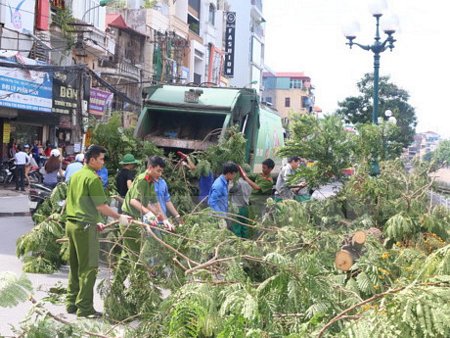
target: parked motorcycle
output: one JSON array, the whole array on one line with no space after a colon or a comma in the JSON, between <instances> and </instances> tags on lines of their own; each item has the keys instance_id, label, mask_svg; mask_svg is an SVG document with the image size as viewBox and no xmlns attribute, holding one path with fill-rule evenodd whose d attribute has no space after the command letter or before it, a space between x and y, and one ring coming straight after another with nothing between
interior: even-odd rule
<instances>
[{"instance_id":1,"label":"parked motorcycle","mask_svg":"<svg viewBox=\"0 0 450 338\"><path fill-rule=\"evenodd\" d=\"M37 209L45 200L47 198L51 195L52 191L53 190L49 188L42 184L32 183L30 183L29 196L28 194L29 202L29 208L31 215L34 215Z\"/></svg>"},{"instance_id":2,"label":"parked motorcycle","mask_svg":"<svg viewBox=\"0 0 450 338\"><path fill-rule=\"evenodd\" d=\"M30 184L33 183L42 183L43 181L43 175L39 172L39 168L34 168L36 169L32 169L28 174L29 180L30 180Z\"/></svg>"},{"instance_id":3,"label":"parked motorcycle","mask_svg":"<svg viewBox=\"0 0 450 338\"><path fill-rule=\"evenodd\" d=\"M11 160L4 160L0 168L0 184L2 184L7 185L14 181L16 165L14 159L9 159Z\"/></svg>"}]
</instances>

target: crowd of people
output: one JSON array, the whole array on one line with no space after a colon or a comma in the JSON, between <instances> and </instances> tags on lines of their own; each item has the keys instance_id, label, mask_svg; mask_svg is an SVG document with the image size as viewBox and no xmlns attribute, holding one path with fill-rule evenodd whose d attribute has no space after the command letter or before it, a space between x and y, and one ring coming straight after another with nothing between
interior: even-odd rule
<instances>
[{"instance_id":1,"label":"crowd of people","mask_svg":"<svg viewBox=\"0 0 450 338\"><path fill-rule=\"evenodd\" d=\"M121 256L115 269L115 275L112 286L116 288L122 288L132 265L136 263L139 258L143 243L139 226L130 221L138 220L156 228L161 227L168 231L174 231L177 225L183 222L181 217L172 201L167 183L162 177L166 164L163 158L154 156L148 158L146 169L141 173L136 173L136 167L141 163L131 154L126 154L120 163L122 167L117 174L115 180L117 190L120 196L120 203L117 209L109 207L103 183L99 173L104 167L106 148L96 145L91 145L84 154L78 154L74 162L67 167L65 177L68 187L66 205L66 234L69 240L69 259L70 271L66 302L67 313L75 313L80 317L98 317L102 315L95 310L93 303L93 290L97 273L99 258L98 231L102 231L105 227L101 216L108 217L118 220L120 232L123 239ZM239 237L248 238L249 234L248 227L249 222L262 216L267 198L273 195L274 180L271 175L276 163L271 159L266 159L262 164L262 172L252 178L239 164L231 162L224 163L221 175L214 179L212 172L199 179L201 194L207 189L207 193L203 198L211 212L224 220L223 225ZM281 198L290 198L306 186L305 182L289 187L289 178L299 166L301 159L293 156L281 170L276 183L277 195ZM181 161L187 167L193 170L195 165L188 155L183 154ZM230 201L237 212L237 217L228 217ZM48 171L54 172L60 170L59 166L49 161ZM205 186L208 181L210 186Z\"/></svg>"}]
</instances>

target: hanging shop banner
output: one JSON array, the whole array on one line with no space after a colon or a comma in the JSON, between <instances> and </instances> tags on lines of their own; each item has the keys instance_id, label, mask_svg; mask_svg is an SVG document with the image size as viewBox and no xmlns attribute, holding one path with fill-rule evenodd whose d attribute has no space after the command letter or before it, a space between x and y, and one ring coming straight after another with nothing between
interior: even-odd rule
<instances>
[{"instance_id":1,"label":"hanging shop banner","mask_svg":"<svg viewBox=\"0 0 450 338\"><path fill-rule=\"evenodd\" d=\"M89 113L98 116L102 116L111 109L112 102L114 94L108 91L102 90L95 88L91 88L90 94Z\"/></svg>"},{"instance_id":2,"label":"hanging shop banner","mask_svg":"<svg viewBox=\"0 0 450 338\"><path fill-rule=\"evenodd\" d=\"M43 112L52 112L52 79L48 73L18 68L0 67L0 106L17 109L29 110ZM0 50L0 62L27 64L25 65L47 65L44 63L23 57L20 53L8 51Z\"/></svg>"},{"instance_id":3,"label":"hanging shop banner","mask_svg":"<svg viewBox=\"0 0 450 338\"><path fill-rule=\"evenodd\" d=\"M35 14L36 0L9 0L2 3L2 7L0 12L5 11L5 20L4 24L6 28L23 33L34 33L34 24Z\"/></svg>"},{"instance_id":4,"label":"hanging shop banner","mask_svg":"<svg viewBox=\"0 0 450 338\"><path fill-rule=\"evenodd\" d=\"M53 80L53 107L52 111L55 113L70 115L75 115L78 109L79 101L79 76L78 72L55 72Z\"/></svg>"},{"instance_id":5,"label":"hanging shop banner","mask_svg":"<svg viewBox=\"0 0 450 338\"><path fill-rule=\"evenodd\" d=\"M3 125L3 143L5 144L10 142L11 128L10 124L8 122L4 122Z\"/></svg>"},{"instance_id":6,"label":"hanging shop banner","mask_svg":"<svg viewBox=\"0 0 450 338\"><path fill-rule=\"evenodd\" d=\"M208 76L208 82L211 82L220 85L220 79L222 75L223 51L212 44L210 44L209 47L209 53Z\"/></svg>"},{"instance_id":7,"label":"hanging shop banner","mask_svg":"<svg viewBox=\"0 0 450 338\"><path fill-rule=\"evenodd\" d=\"M224 75L228 77L234 77L234 64L235 44L235 40L236 18L236 12L226 12L226 22L225 45L225 56L224 71Z\"/></svg>"}]
</instances>

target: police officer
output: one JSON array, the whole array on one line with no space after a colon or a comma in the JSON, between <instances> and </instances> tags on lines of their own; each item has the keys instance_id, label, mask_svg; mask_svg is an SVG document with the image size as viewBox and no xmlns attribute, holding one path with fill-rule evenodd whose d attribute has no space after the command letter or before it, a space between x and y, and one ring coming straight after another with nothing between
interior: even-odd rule
<instances>
[{"instance_id":1,"label":"police officer","mask_svg":"<svg viewBox=\"0 0 450 338\"><path fill-rule=\"evenodd\" d=\"M76 313L78 317L98 318L102 314L95 311L93 304L93 290L97 274L99 257L99 244L97 231L102 231L105 226L101 222L100 214L118 219L120 224L125 225L129 223L130 218L124 215L120 215L107 205L107 200L100 177L95 172L103 167L106 149L97 145L91 145L85 155L86 165L71 177L67 192L66 209L67 214L66 233L69 240L69 260L70 268L66 302L66 309L68 313Z\"/></svg>"},{"instance_id":2,"label":"police officer","mask_svg":"<svg viewBox=\"0 0 450 338\"><path fill-rule=\"evenodd\" d=\"M148 163L147 170L136 177L126 195L122 208L123 213L131 216L136 219L140 219L149 224L155 224L160 220L168 230L173 230L173 227L164 215L159 204L155 190L154 184L161 176L165 167L165 162L161 157L153 156L148 159ZM132 225L125 225L120 227L123 240L123 249L116 271L114 279L113 286L123 288L123 284L129 273L132 264L136 263L140 254L142 241L140 229L136 226Z\"/></svg>"}]
</instances>

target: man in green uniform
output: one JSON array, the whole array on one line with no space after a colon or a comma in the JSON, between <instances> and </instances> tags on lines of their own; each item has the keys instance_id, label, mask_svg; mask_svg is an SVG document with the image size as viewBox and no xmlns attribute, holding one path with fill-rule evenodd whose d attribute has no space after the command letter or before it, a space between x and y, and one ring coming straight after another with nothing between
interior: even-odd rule
<instances>
[{"instance_id":1,"label":"man in green uniform","mask_svg":"<svg viewBox=\"0 0 450 338\"><path fill-rule=\"evenodd\" d=\"M240 174L245 181L253 188L249 201L250 205L249 214L249 218L254 219L263 215L265 210L265 203L268 197L272 196L273 182L273 178L271 177L271 173L274 168L275 164L273 160L269 158L262 162L262 173L256 176L255 181L252 181L240 167Z\"/></svg>"},{"instance_id":2,"label":"man in green uniform","mask_svg":"<svg viewBox=\"0 0 450 338\"><path fill-rule=\"evenodd\" d=\"M147 170L135 178L129 190L126 195L122 208L123 213L137 219L139 219L146 223L156 225L158 221L162 222L167 229L173 230L173 227L164 215L158 202L157 196L155 191L154 184L161 176L165 167L165 161L160 157L154 156L149 158L148 163ZM126 225L120 227L123 240L123 249L116 271L113 284L113 287L123 287L123 283L128 275L132 264L138 263L142 241L142 233L137 225Z\"/></svg>"},{"instance_id":3,"label":"man in green uniform","mask_svg":"<svg viewBox=\"0 0 450 338\"><path fill-rule=\"evenodd\" d=\"M93 306L93 290L97 274L99 257L99 245L97 231L102 231L104 226L101 222L100 214L118 219L120 224L128 224L129 217L117 213L107 205L107 201L100 177L95 172L103 167L106 149L97 145L91 145L85 155L86 165L72 176L68 187L66 203L67 220L66 225L66 234L69 240L69 260L70 268L66 302L67 313L76 313L78 317L100 317L100 313L96 312Z\"/></svg>"}]
</instances>

